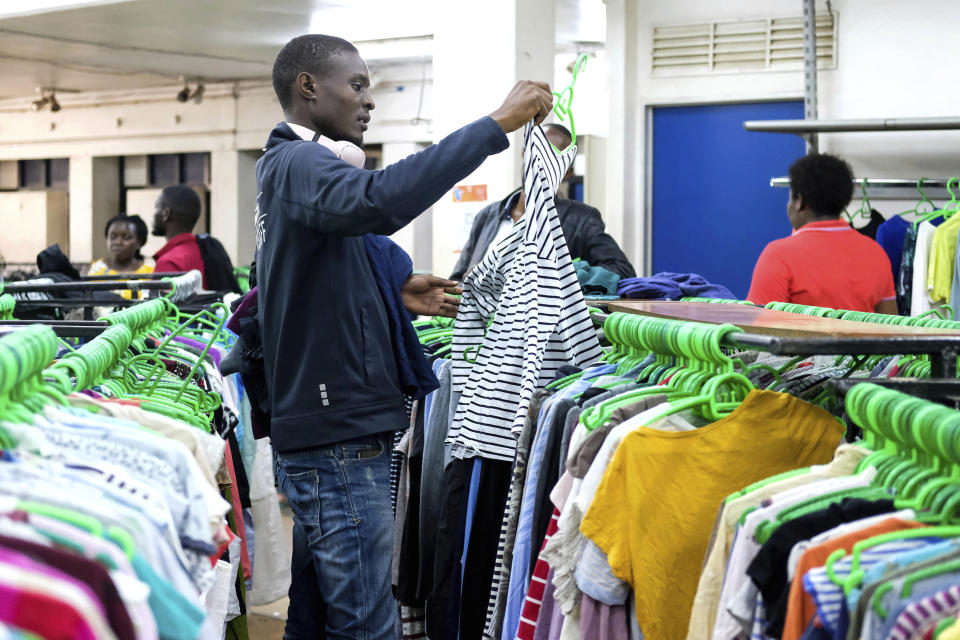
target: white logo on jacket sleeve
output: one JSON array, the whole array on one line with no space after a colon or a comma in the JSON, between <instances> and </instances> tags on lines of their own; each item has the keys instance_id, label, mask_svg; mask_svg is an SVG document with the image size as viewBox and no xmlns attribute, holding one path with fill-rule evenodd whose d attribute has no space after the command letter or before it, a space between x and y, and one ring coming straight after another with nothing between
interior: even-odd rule
<instances>
[{"instance_id":1,"label":"white logo on jacket sleeve","mask_svg":"<svg viewBox=\"0 0 960 640\"><path fill-rule=\"evenodd\" d=\"M256 246L257 251L261 248L265 240L265 228L267 213L260 210L259 199L262 194L262 192L257 195L257 203L255 209Z\"/></svg>"},{"instance_id":2,"label":"white logo on jacket sleeve","mask_svg":"<svg viewBox=\"0 0 960 640\"><path fill-rule=\"evenodd\" d=\"M321 397L323 406L329 406L329 402L326 388L326 384L320 384L319 389L321 393Z\"/></svg>"}]
</instances>

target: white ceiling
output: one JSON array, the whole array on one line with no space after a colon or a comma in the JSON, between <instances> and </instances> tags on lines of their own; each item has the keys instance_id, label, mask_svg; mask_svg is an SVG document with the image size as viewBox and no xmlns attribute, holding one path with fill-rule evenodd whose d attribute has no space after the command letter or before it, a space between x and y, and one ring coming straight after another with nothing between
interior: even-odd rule
<instances>
[{"instance_id":1,"label":"white ceiling","mask_svg":"<svg viewBox=\"0 0 960 640\"><path fill-rule=\"evenodd\" d=\"M0 0L0 98L29 96L40 86L87 91L140 88L178 83L180 76L215 81L269 78L273 59L278 49L292 37L309 31L335 33L355 42L428 35L433 32L428 16L435 0L365 0L361 8L349 0L41 0ZM557 0L557 43L564 48L576 42L596 42L604 40L604 0Z\"/></svg>"}]
</instances>

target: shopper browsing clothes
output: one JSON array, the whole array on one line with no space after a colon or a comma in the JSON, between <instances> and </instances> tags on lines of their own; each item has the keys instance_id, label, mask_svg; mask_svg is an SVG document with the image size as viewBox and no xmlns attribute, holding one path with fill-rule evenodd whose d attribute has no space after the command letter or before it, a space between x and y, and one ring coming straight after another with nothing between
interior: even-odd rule
<instances>
[{"instance_id":1,"label":"shopper browsing clothes","mask_svg":"<svg viewBox=\"0 0 960 640\"><path fill-rule=\"evenodd\" d=\"M775 301L858 311L898 314L890 261L882 247L873 240L859 233L839 217L853 196L853 174L848 164L840 158L826 154L813 154L799 159L789 168L790 190L787 214L794 231L790 237L768 243L757 261L747 299L753 303L763 305Z\"/></svg>"},{"instance_id":2,"label":"shopper browsing clothes","mask_svg":"<svg viewBox=\"0 0 960 640\"><path fill-rule=\"evenodd\" d=\"M367 66L353 45L339 38L310 34L291 40L278 54L273 71L274 87L285 118L272 132L257 168L257 251L260 321L268 386L272 399L272 442L278 458L279 482L313 555L319 591L325 606L325 630L313 629L310 637L392 639L398 613L391 589L390 561L393 543L393 516L389 493L389 435L407 424L385 304L364 248L363 234L391 234L410 222L487 159L509 147L506 135L532 119L542 121L553 104L547 84L520 81L497 110L451 134L445 140L380 171L364 171L361 145L374 108Z\"/></svg>"}]
</instances>

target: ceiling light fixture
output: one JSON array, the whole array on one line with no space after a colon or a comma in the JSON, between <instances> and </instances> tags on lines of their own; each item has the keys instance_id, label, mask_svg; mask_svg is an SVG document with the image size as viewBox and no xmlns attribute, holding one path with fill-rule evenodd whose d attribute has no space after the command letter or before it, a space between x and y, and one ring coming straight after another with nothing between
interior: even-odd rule
<instances>
[{"instance_id":1,"label":"ceiling light fixture","mask_svg":"<svg viewBox=\"0 0 960 640\"><path fill-rule=\"evenodd\" d=\"M190 90L186 83L185 83L183 88L177 93L176 98L178 102L184 103L188 101L190 96Z\"/></svg>"},{"instance_id":2,"label":"ceiling light fixture","mask_svg":"<svg viewBox=\"0 0 960 640\"><path fill-rule=\"evenodd\" d=\"M55 91L51 90L49 98L50 110L53 112L58 112L61 108L61 104L56 100Z\"/></svg>"},{"instance_id":3,"label":"ceiling light fixture","mask_svg":"<svg viewBox=\"0 0 960 640\"><path fill-rule=\"evenodd\" d=\"M205 87L202 81L199 81L196 88L190 96L193 101L198 104L202 102L203 97L205 89Z\"/></svg>"}]
</instances>

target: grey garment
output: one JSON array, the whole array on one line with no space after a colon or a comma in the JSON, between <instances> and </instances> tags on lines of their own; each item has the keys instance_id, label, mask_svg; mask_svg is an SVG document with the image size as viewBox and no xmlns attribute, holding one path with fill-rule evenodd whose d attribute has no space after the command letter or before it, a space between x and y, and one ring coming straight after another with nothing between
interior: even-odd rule
<instances>
[{"instance_id":1,"label":"grey garment","mask_svg":"<svg viewBox=\"0 0 960 640\"><path fill-rule=\"evenodd\" d=\"M604 393L593 397L583 402L581 406L585 410L590 407L597 405L606 400L614 398L626 392L634 390L642 387L631 380L614 385Z\"/></svg>"},{"instance_id":2,"label":"grey garment","mask_svg":"<svg viewBox=\"0 0 960 640\"><path fill-rule=\"evenodd\" d=\"M631 404L617 409L612 413L609 420L589 433L576 450L572 452L567 462L567 469L575 478L583 478L596 456L606 437L616 426L641 413L666 401L666 394L657 394L643 397Z\"/></svg>"},{"instance_id":3,"label":"grey garment","mask_svg":"<svg viewBox=\"0 0 960 640\"><path fill-rule=\"evenodd\" d=\"M449 427L452 422L452 411L455 411L455 404L452 400L453 396L450 361L445 360L440 364L437 374L440 386L433 394L430 413L426 427L421 475L419 515L419 548L421 568L428 564L432 567L443 495L443 473L449 458L449 453L444 445Z\"/></svg>"},{"instance_id":4,"label":"grey garment","mask_svg":"<svg viewBox=\"0 0 960 640\"><path fill-rule=\"evenodd\" d=\"M546 399L552 396L549 392L541 390L534 392L530 402L526 419L518 441L507 504L501 528L500 539L491 588L491 595L488 607L484 635L484 639L497 640L501 637L509 587L514 545L516 538L528 458L537 426L540 409Z\"/></svg>"},{"instance_id":5,"label":"grey garment","mask_svg":"<svg viewBox=\"0 0 960 640\"><path fill-rule=\"evenodd\" d=\"M633 597L629 597L629 624L630 640L644 640L645 637L643 632L640 627L636 610L636 599Z\"/></svg>"},{"instance_id":6,"label":"grey garment","mask_svg":"<svg viewBox=\"0 0 960 640\"><path fill-rule=\"evenodd\" d=\"M619 394L611 390L609 390L604 393L593 397L585 401L580 406L585 410L615 396Z\"/></svg>"},{"instance_id":7,"label":"grey garment","mask_svg":"<svg viewBox=\"0 0 960 640\"><path fill-rule=\"evenodd\" d=\"M903 587L908 577L904 576L892 580L893 589L886 592L882 597L883 609L889 613L880 628L863 626L861 637L865 640L877 640L894 637L892 633L895 627L901 621L906 608L912 603L918 602L937 595L957 585L957 573L944 572L912 583L909 596L903 596ZM878 621L879 617L874 609L870 609L866 621ZM941 605L946 605L946 601L942 601ZM920 637L911 634L911 638Z\"/></svg>"},{"instance_id":8,"label":"grey garment","mask_svg":"<svg viewBox=\"0 0 960 640\"><path fill-rule=\"evenodd\" d=\"M879 377L882 373L893 360L898 358L895 356L891 356L880 360L871 372L870 377Z\"/></svg>"},{"instance_id":9,"label":"grey garment","mask_svg":"<svg viewBox=\"0 0 960 640\"><path fill-rule=\"evenodd\" d=\"M735 352L729 356L733 359L737 359L747 365L753 364L758 358L761 354L757 351L751 351L743 351Z\"/></svg>"},{"instance_id":10,"label":"grey garment","mask_svg":"<svg viewBox=\"0 0 960 640\"><path fill-rule=\"evenodd\" d=\"M399 576L402 548L403 532L409 500L410 485L409 480L410 473L409 464L410 451L412 444L412 436L413 428L405 432L395 449L400 455L402 460L395 509L395 520L392 564L391 568L392 576L392 585L396 587L399 583Z\"/></svg>"},{"instance_id":11,"label":"grey garment","mask_svg":"<svg viewBox=\"0 0 960 640\"><path fill-rule=\"evenodd\" d=\"M847 640L856 640L862 636L868 639L873 639L877 638L884 622L873 613L873 602L876 591L883 585L891 581L897 580L896 587L902 586L902 579L921 570L947 563L960 559L960 550L939 555L922 562L908 564L885 572L882 579L864 586L859 597L856 610L850 612ZM900 589L895 587L890 593L896 595L900 594ZM892 615L896 610L887 608L888 613ZM919 591L916 587L913 591L914 595L918 595Z\"/></svg>"},{"instance_id":12,"label":"grey garment","mask_svg":"<svg viewBox=\"0 0 960 640\"><path fill-rule=\"evenodd\" d=\"M733 597L729 604L727 611L740 626L743 637L749 637L751 630L754 626L757 609L758 598L760 594L758 587L754 584L752 580L747 580Z\"/></svg>"},{"instance_id":13,"label":"grey garment","mask_svg":"<svg viewBox=\"0 0 960 640\"><path fill-rule=\"evenodd\" d=\"M566 461L569 454L570 442L573 432L579 422L579 418L582 412L582 408L578 406L574 406L568 411L561 442L561 454L558 461L559 467L559 475L562 476L565 470Z\"/></svg>"}]
</instances>

